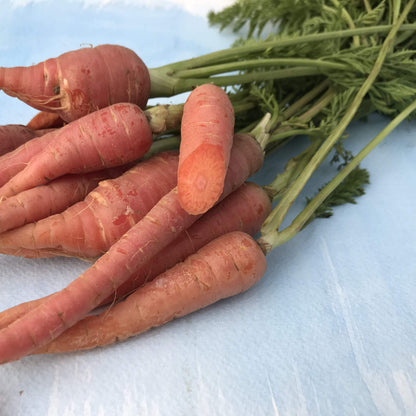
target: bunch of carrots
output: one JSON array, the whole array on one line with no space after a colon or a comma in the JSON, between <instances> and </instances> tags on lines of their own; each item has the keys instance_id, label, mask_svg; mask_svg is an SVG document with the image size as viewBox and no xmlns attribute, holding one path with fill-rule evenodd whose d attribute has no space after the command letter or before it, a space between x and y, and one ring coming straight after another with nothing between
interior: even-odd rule
<instances>
[{"instance_id":1,"label":"bunch of carrots","mask_svg":"<svg viewBox=\"0 0 416 416\"><path fill-rule=\"evenodd\" d=\"M330 104L333 93L328 89L328 80L321 82L307 94L287 107L284 115L267 111L255 100L232 101L224 86L248 82L251 78L228 77L197 78L198 68L179 69L167 71L163 69L150 70L132 50L118 45L104 45L72 51L30 67L0 68L0 89L40 111L27 125L9 125L0 127L0 253L33 258L71 255L91 262L87 270L57 293L13 307L0 313L0 363L17 360L28 355L84 350L120 341L248 289L262 277L266 269L266 254L301 230L313 217L317 209L356 168L361 161L392 127L416 109L416 102L401 112L388 128L351 160L313 199L287 230L278 230L287 211L314 170L337 142L356 112L380 71L397 33L414 3L410 1L391 28L378 52L374 66L350 103L351 111L341 112L337 126L325 139L316 140L270 184L262 187L248 180L262 167L267 149L275 150L276 137L287 137L284 122L311 100L319 97L319 112ZM179 105L148 106L148 98L175 94L189 90L187 101ZM262 115L254 123L237 130L236 120L241 109ZM311 108L300 117L307 123L318 110ZM264 81L274 79L275 73L264 71ZM180 132L163 140L163 132ZM237 65L254 65L250 59ZM279 206L271 204L279 198Z\"/></svg>"},{"instance_id":2,"label":"bunch of carrots","mask_svg":"<svg viewBox=\"0 0 416 416\"><path fill-rule=\"evenodd\" d=\"M19 98L40 111L26 126L12 125L1 128L8 141L1 156L0 251L5 254L35 258L62 255L91 260L92 266L63 290L45 298L19 305L0 314L0 361L4 363L33 353L67 351L91 348L123 339L247 289L262 276L266 268L265 254L253 237L271 210L271 199L263 188L246 180L262 166L265 151L252 134L234 134L234 108L225 90L208 82L192 90L185 104L176 110L176 122L181 134L180 149L150 152L155 131L160 132L160 126L155 126L155 109L145 110L149 94L149 78L142 60L130 50L118 45L103 45L70 52L32 68L0 68L0 85L5 93ZM106 55L121 66L110 74L107 87L94 91L95 83L88 83L101 74L91 74L98 58ZM55 73L67 59L75 63L68 73ZM96 307L111 303L111 309L103 313L89 315ZM36 85L29 74L39 73L42 82ZM114 89L117 93L99 95Z\"/></svg>"}]
</instances>

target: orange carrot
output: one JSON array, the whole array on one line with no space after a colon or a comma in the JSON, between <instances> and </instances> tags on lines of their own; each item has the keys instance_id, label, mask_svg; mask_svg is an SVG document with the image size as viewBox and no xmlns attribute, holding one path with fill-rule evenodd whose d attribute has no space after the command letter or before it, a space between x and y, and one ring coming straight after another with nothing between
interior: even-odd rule
<instances>
[{"instance_id":1,"label":"orange carrot","mask_svg":"<svg viewBox=\"0 0 416 416\"><path fill-rule=\"evenodd\" d=\"M195 88L189 96L184 105L181 129L181 137L178 176L178 193L181 205L188 212L195 215L205 212L217 202L222 192L230 155L234 126L234 111L228 96L223 89L212 84L205 84Z\"/></svg>"},{"instance_id":2,"label":"orange carrot","mask_svg":"<svg viewBox=\"0 0 416 416\"><path fill-rule=\"evenodd\" d=\"M65 53L56 58L52 58L33 66L8 68L0 67L0 88L7 94L17 98L37 109L42 111L55 112L64 120L69 122L84 116L89 113L116 103L127 102L137 104L140 108L145 108L150 92L150 76L147 68L141 59L130 49L117 45L100 45L94 48L88 47Z\"/></svg>"},{"instance_id":3,"label":"orange carrot","mask_svg":"<svg viewBox=\"0 0 416 416\"><path fill-rule=\"evenodd\" d=\"M33 130L37 130L62 127L64 124L64 122L60 116L56 113L44 111L40 111L28 122L27 127Z\"/></svg>"},{"instance_id":4,"label":"orange carrot","mask_svg":"<svg viewBox=\"0 0 416 416\"><path fill-rule=\"evenodd\" d=\"M72 174L65 175L46 184L22 192L17 195L6 199L0 203L0 233L20 227L26 224L41 220L50 216L61 212L76 203L84 199L90 191L97 187L98 183L104 179L115 178L124 172L128 168L124 164L122 167L118 167L85 174Z\"/></svg>"},{"instance_id":5,"label":"orange carrot","mask_svg":"<svg viewBox=\"0 0 416 416\"><path fill-rule=\"evenodd\" d=\"M236 231L221 236L207 244L197 252L137 290L125 300L98 315L88 316L47 345L34 352L38 354L57 353L90 349L121 341L201 309L218 301L241 293L249 289L264 275L266 268L266 258L256 241L246 233Z\"/></svg>"},{"instance_id":6,"label":"orange carrot","mask_svg":"<svg viewBox=\"0 0 416 416\"><path fill-rule=\"evenodd\" d=\"M179 233L190 227L200 216L189 215L179 204L176 187L157 203L142 220L137 223L88 269L65 288L50 297L40 305L19 319L0 331L0 363L19 359L48 343L85 316L111 294L142 266L176 238ZM249 136L238 136L232 151L223 194L223 198L241 185L246 179L261 167L263 160L263 152L255 140Z\"/></svg>"},{"instance_id":7,"label":"orange carrot","mask_svg":"<svg viewBox=\"0 0 416 416\"><path fill-rule=\"evenodd\" d=\"M82 258L93 258L101 255L133 225L139 221L158 201L161 197L170 191L176 184L176 178L178 159L177 151L160 153L136 165L117 178L103 181L86 196L84 200L72 205L62 212L4 233L0 234L0 253L16 255L26 257L74 256ZM41 187L33 188L34 193Z\"/></svg>"},{"instance_id":8,"label":"orange carrot","mask_svg":"<svg viewBox=\"0 0 416 416\"><path fill-rule=\"evenodd\" d=\"M17 125L12 124L0 126L0 156L8 153L13 151L25 143L31 140L36 137L43 135L50 130L34 130L22 125Z\"/></svg>"},{"instance_id":9,"label":"orange carrot","mask_svg":"<svg viewBox=\"0 0 416 416\"><path fill-rule=\"evenodd\" d=\"M152 142L152 133L145 116L142 110L134 104L120 103L99 110L54 131L54 139L44 148L32 157L25 168L19 172L0 188L0 196L7 197L36 186L44 184L51 180L68 173L83 173L121 165L139 159L149 150Z\"/></svg>"},{"instance_id":10,"label":"orange carrot","mask_svg":"<svg viewBox=\"0 0 416 416\"><path fill-rule=\"evenodd\" d=\"M271 210L271 200L262 187L250 182L244 184L205 214L187 230L183 232L170 244L158 253L156 257L152 259L135 273L109 297L103 301L102 305L115 302L130 294L143 284L152 280L157 276L197 251L210 241L221 235L233 231L242 231L252 236L259 231L261 225ZM0 313L0 329L5 327L42 303L47 297L19 304Z\"/></svg>"}]
</instances>

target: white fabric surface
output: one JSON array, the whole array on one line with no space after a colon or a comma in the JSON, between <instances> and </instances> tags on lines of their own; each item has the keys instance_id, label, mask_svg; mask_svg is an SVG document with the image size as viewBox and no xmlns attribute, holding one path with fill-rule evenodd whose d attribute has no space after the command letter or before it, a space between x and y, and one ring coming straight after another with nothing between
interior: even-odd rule
<instances>
[{"instance_id":1,"label":"white fabric surface","mask_svg":"<svg viewBox=\"0 0 416 416\"><path fill-rule=\"evenodd\" d=\"M416 240L415 197L416 122L406 122L390 135L361 165L370 170L371 182L357 204L337 207L332 218L314 222L292 240L268 255L268 272L257 285L247 292L117 345L93 351L55 356L33 356L0 367L0 414L4 416L205 415L233 416L270 415L280 416L309 415L337 416L350 415L416 415ZM132 48L152 67L230 46L233 36L209 27L203 17L191 16L179 8L143 7L128 1L124 6L108 4L102 7L82 7L76 2L34 2L22 7L12 7L8 1L2 1L0 64L4 66L31 64L87 43L120 43ZM30 260L0 255L0 309L59 290L86 269L87 263L63 258ZM348 128L350 149L356 151L386 124L387 120L374 115L367 123L355 123ZM1 93L0 98L0 124L27 122L36 111ZM296 150L296 142L272 156L254 180L266 184ZM333 170L326 163L307 187L305 195L311 196ZM302 200L293 207L292 217L303 205Z\"/></svg>"}]
</instances>

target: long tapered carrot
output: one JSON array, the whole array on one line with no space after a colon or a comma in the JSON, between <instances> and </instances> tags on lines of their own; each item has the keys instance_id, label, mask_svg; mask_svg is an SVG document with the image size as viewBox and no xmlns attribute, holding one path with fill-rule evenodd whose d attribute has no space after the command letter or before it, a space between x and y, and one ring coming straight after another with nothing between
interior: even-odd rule
<instances>
[{"instance_id":1,"label":"long tapered carrot","mask_svg":"<svg viewBox=\"0 0 416 416\"><path fill-rule=\"evenodd\" d=\"M33 66L8 68L0 67L0 88L7 94L17 98L37 109L50 112L56 112L64 120L70 122L97 110L117 103L128 102L136 104L141 108L145 108L150 92L150 79L149 72L143 61L131 50L121 45L99 45L94 48L89 47L67 52L55 58L52 58Z\"/></svg>"},{"instance_id":2,"label":"long tapered carrot","mask_svg":"<svg viewBox=\"0 0 416 416\"><path fill-rule=\"evenodd\" d=\"M124 165L122 166L84 174L72 174L65 175L44 185L29 189L9 198L6 199L0 203L0 233L17 228L29 223L34 223L55 214L60 213L76 203L84 199L93 189L97 187L99 182L110 178L114 178L122 174L128 167Z\"/></svg>"},{"instance_id":3,"label":"long tapered carrot","mask_svg":"<svg viewBox=\"0 0 416 416\"><path fill-rule=\"evenodd\" d=\"M179 154L178 183L178 193L180 202L183 208L188 212L195 215L204 213L218 201L223 189L225 177L227 170L234 131L234 111L228 96L223 89L212 84L205 84L195 88L190 94L184 105L181 129L181 140Z\"/></svg>"},{"instance_id":4,"label":"long tapered carrot","mask_svg":"<svg viewBox=\"0 0 416 416\"><path fill-rule=\"evenodd\" d=\"M27 189L46 183L51 180L68 173L82 173L121 165L139 159L149 150L152 142L152 132L143 111L134 104L120 103L97 111L79 119L57 130L54 140L32 157L25 168L14 176L4 185L0 189L0 196L7 197Z\"/></svg>"},{"instance_id":5,"label":"long tapered carrot","mask_svg":"<svg viewBox=\"0 0 416 416\"><path fill-rule=\"evenodd\" d=\"M71 256L83 258L94 258L101 255L133 225L139 221L157 202L160 198L171 190L176 184L178 156L176 151L160 153L132 167L119 177L102 181L81 201L69 207L62 212L0 234L0 253L32 258L56 256ZM36 193L38 187L25 192ZM14 197L18 198L23 192Z\"/></svg>"},{"instance_id":6,"label":"long tapered carrot","mask_svg":"<svg viewBox=\"0 0 416 416\"><path fill-rule=\"evenodd\" d=\"M253 236L259 230L261 225L271 210L271 204L270 199L263 188L253 183L247 182L241 186L200 218L187 230L181 233L176 239L136 272L109 297L103 301L101 305L115 302L134 292L137 288L147 282L152 280L157 276L197 251L210 241L219 236L232 231L241 231ZM5 327L42 303L47 297L42 298L19 304L0 313L0 329Z\"/></svg>"},{"instance_id":7,"label":"long tapered carrot","mask_svg":"<svg viewBox=\"0 0 416 416\"><path fill-rule=\"evenodd\" d=\"M236 295L249 289L264 275L266 268L266 258L256 241L246 233L235 231L221 236L207 244L196 253L138 289L125 300L98 315L87 317L42 348L34 352L38 354L47 353L57 353L90 349L121 341L210 305L222 299Z\"/></svg>"},{"instance_id":8,"label":"long tapered carrot","mask_svg":"<svg viewBox=\"0 0 416 416\"><path fill-rule=\"evenodd\" d=\"M158 202L144 218L135 225L86 271L62 290L53 295L39 306L0 331L0 364L21 358L48 343L85 316L111 294L151 258L174 240L179 233L190 227L200 216L189 215L179 204L176 187ZM223 193L224 197L240 186L244 181L261 167L264 154L257 142L250 136L236 136Z\"/></svg>"}]
</instances>

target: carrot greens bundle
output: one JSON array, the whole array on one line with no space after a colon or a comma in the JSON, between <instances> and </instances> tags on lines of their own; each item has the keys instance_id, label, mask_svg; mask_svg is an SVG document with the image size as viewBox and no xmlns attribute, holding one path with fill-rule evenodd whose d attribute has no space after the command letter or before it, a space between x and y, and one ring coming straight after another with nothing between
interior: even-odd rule
<instances>
[{"instance_id":1,"label":"carrot greens bundle","mask_svg":"<svg viewBox=\"0 0 416 416\"><path fill-rule=\"evenodd\" d=\"M89 349L122 340L250 288L265 273L267 254L302 231L313 219L331 217L335 206L355 202L369 182L369 173L359 164L398 124L411 117L416 110L415 1L282 0L278 2L238 0L232 5L208 16L210 24L233 30L241 36L230 48L155 68L146 67L134 52L115 45L88 48L56 58L71 63L71 70L76 76L77 60L97 64L97 50L122 57L109 74L101 74L104 83L123 73L118 82L106 85L112 100L106 102L96 84L78 98L69 87L63 87L53 59L45 61L55 78L41 80L38 66L26 70L0 68L0 88L42 111L28 125L55 128L46 134L21 126L24 145L5 145L0 168L0 219L29 192L47 192L45 187L70 176L118 165L126 166L126 173L117 178L87 186L89 194L82 203L68 197L67 209L42 219L33 215L24 220L0 225L0 252L29 257L64 255L94 258L92 265L80 276L57 293L0 312L0 364L28 355ZM390 123L355 155L347 148L347 128L353 120L364 119L374 111L392 119ZM266 166L276 172L273 181L261 186L245 182L268 161L268 156L301 135L309 140L284 167ZM316 170L326 159L337 166L336 172L283 230L284 219ZM107 142L110 154L98 149L91 164L85 154L99 137L113 136L117 126L121 139ZM146 106L148 98L170 97L183 92L189 93L185 104ZM75 170L63 157L71 150L85 157ZM77 234L75 224L94 218L95 224ZM36 74L37 83L22 83L19 72ZM77 88L88 85L90 78L75 77ZM91 315L97 307L110 303L116 304L101 313ZM59 147L59 137L69 131L71 136ZM142 172L135 182L125 180L134 172ZM149 204L132 203L145 195ZM128 150L121 149L123 136ZM127 155L136 146L138 152Z\"/></svg>"}]
</instances>

